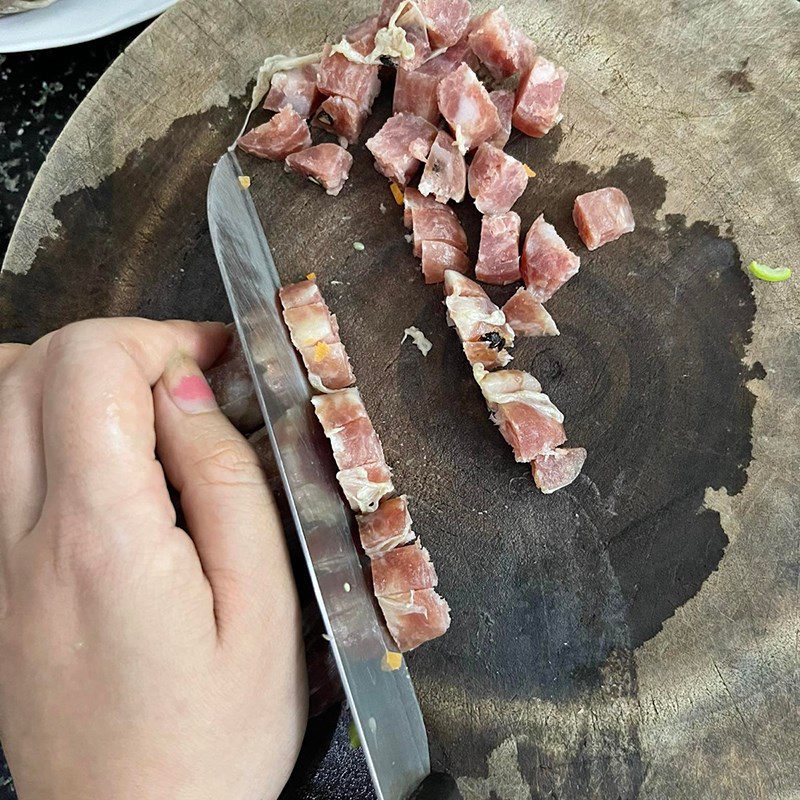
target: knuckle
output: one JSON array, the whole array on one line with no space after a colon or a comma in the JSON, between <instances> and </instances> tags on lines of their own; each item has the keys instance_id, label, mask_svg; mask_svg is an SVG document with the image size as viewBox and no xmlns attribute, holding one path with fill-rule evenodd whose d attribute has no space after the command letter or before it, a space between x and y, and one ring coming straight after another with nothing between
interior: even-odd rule
<instances>
[{"instance_id":1,"label":"knuckle","mask_svg":"<svg viewBox=\"0 0 800 800\"><path fill-rule=\"evenodd\" d=\"M231 438L224 438L215 442L202 453L194 462L194 473L201 484L229 484L264 483L262 470L255 454L246 442L235 440Z\"/></svg>"}]
</instances>

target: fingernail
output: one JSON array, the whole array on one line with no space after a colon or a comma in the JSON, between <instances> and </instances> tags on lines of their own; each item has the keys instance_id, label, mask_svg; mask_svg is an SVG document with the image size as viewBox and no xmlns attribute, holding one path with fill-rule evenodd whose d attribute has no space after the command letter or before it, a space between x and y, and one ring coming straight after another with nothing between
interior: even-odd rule
<instances>
[{"instance_id":1,"label":"fingernail","mask_svg":"<svg viewBox=\"0 0 800 800\"><path fill-rule=\"evenodd\" d=\"M182 354L175 354L168 363L164 375L164 383L171 398L177 407L185 413L194 414L207 412L216 409L217 405L214 395L208 383L197 365L193 360Z\"/></svg>"}]
</instances>

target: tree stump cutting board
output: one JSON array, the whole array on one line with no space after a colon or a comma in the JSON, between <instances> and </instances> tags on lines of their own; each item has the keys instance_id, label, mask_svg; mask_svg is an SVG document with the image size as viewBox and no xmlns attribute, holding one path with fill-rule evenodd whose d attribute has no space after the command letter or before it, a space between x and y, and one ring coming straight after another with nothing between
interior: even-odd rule
<instances>
[{"instance_id":1,"label":"tree stump cutting board","mask_svg":"<svg viewBox=\"0 0 800 800\"><path fill-rule=\"evenodd\" d=\"M542 210L583 257L582 271L549 304L562 336L519 343L514 364L534 373L566 416L570 441L590 450L583 476L567 490L543 497L494 429L441 307L441 287L426 287L403 236L402 215L363 147L358 147L351 181L336 200L276 165L241 156L282 278L290 282L314 270L342 328L363 392L400 486L412 499L417 529L431 550L455 616L451 632L408 658L429 730L434 765L453 774L465 800L791 798L800 793L800 747L796 711L800 402L800 274L784 285L752 284L740 266L751 259L800 268L800 5L793 0L675 0L530 3L510 0L506 10L570 75L561 126L542 141L514 135L508 150L538 172L517 207L526 227ZM264 55L312 51L372 10L370 2L358 1L184 0L141 35L90 93L53 149L24 208L0 276L0 336L25 342L72 320L95 315L139 314L153 317L230 318L204 219L205 189L212 164L242 124L247 86ZM581 248L569 216L574 195L613 183L632 199L637 232L592 254ZM287 797L352 799L372 796L361 762L337 734L318 765L299 769ZM434 344L427 359L401 337L410 324L422 329ZM375 131L391 107L386 90L365 135ZM478 242L478 215L462 213L473 251Z\"/></svg>"}]
</instances>

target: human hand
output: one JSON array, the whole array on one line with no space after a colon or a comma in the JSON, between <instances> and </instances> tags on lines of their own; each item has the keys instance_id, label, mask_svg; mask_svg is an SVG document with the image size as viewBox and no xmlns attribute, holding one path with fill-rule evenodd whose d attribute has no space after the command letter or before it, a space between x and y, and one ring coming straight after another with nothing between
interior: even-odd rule
<instances>
[{"instance_id":1,"label":"human hand","mask_svg":"<svg viewBox=\"0 0 800 800\"><path fill-rule=\"evenodd\" d=\"M217 408L200 370L212 364L228 337L222 325L121 319L78 322L29 346L0 344L0 734L21 800L129 800L146 798L252 800L277 797L294 764L305 727L307 694L297 599L278 515L254 453ZM178 491L190 536L178 527L164 475Z\"/></svg>"}]
</instances>

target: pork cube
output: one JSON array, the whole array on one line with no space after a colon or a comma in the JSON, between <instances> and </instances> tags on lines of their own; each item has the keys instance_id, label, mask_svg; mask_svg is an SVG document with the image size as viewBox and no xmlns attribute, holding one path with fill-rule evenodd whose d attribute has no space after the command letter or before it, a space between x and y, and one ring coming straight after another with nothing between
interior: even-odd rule
<instances>
[{"instance_id":1,"label":"pork cube","mask_svg":"<svg viewBox=\"0 0 800 800\"><path fill-rule=\"evenodd\" d=\"M521 269L522 277L533 298L544 303L565 283L578 272L580 265L580 258L570 251L563 239L559 236L554 227L546 221L541 214L531 226L526 236L523 247Z\"/></svg>"},{"instance_id":2,"label":"pork cube","mask_svg":"<svg viewBox=\"0 0 800 800\"><path fill-rule=\"evenodd\" d=\"M317 66L312 64L277 73L271 78L270 88L263 105L266 110L279 111L286 106L290 106L303 118L309 118L318 106L322 97L316 86L317 76Z\"/></svg>"},{"instance_id":3,"label":"pork cube","mask_svg":"<svg viewBox=\"0 0 800 800\"><path fill-rule=\"evenodd\" d=\"M323 51L323 56L318 68L317 87L324 95L346 97L353 101L360 110L368 112L380 89L380 81L378 75L379 67L375 65L354 63L340 53L331 53L331 45L326 45Z\"/></svg>"},{"instance_id":4,"label":"pork cube","mask_svg":"<svg viewBox=\"0 0 800 800\"><path fill-rule=\"evenodd\" d=\"M529 65L535 52L535 47L529 38L512 26L502 6L481 15L470 24L469 43L476 55L495 79L501 80L509 77Z\"/></svg>"},{"instance_id":5,"label":"pork cube","mask_svg":"<svg viewBox=\"0 0 800 800\"><path fill-rule=\"evenodd\" d=\"M422 176L419 183L419 191L426 196L433 194L437 202L445 203L452 199L456 202L461 202L464 197L466 186L467 170L464 157L458 149L453 138L445 131L440 129L429 152Z\"/></svg>"},{"instance_id":6,"label":"pork cube","mask_svg":"<svg viewBox=\"0 0 800 800\"><path fill-rule=\"evenodd\" d=\"M462 63L456 70L442 79L437 92L440 111L447 121L454 133L456 141L462 154L474 149L494 136L501 127L500 117L485 88L473 71L466 63Z\"/></svg>"},{"instance_id":7,"label":"pork cube","mask_svg":"<svg viewBox=\"0 0 800 800\"><path fill-rule=\"evenodd\" d=\"M437 241L444 242L465 253L468 248L467 237L453 209L438 203L435 207L427 208L419 208L413 212L413 252L416 257L422 257L422 242L427 241Z\"/></svg>"},{"instance_id":8,"label":"pork cube","mask_svg":"<svg viewBox=\"0 0 800 800\"><path fill-rule=\"evenodd\" d=\"M360 538L365 553L371 558L386 552L394 548L412 541L414 537L411 518L408 510L407 497L402 496L382 501L375 512L358 516L357 520Z\"/></svg>"},{"instance_id":9,"label":"pork cube","mask_svg":"<svg viewBox=\"0 0 800 800\"><path fill-rule=\"evenodd\" d=\"M549 453L537 455L532 461L532 471L535 484L544 494L549 494L570 484L577 478L580 473L587 456L587 451L583 448L563 448L559 447Z\"/></svg>"},{"instance_id":10,"label":"pork cube","mask_svg":"<svg viewBox=\"0 0 800 800\"><path fill-rule=\"evenodd\" d=\"M534 337L559 335L559 331L552 317L540 302L535 299L528 289L520 288L506 303L502 308L507 321L517 336L523 336Z\"/></svg>"},{"instance_id":11,"label":"pork cube","mask_svg":"<svg viewBox=\"0 0 800 800\"><path fill-rule=\"evenodd\" d=\"M312 142L307 122L290 106L285 106L267 122L257 127L240 137L237 144L243 150L255 156L271 160L282 160L291 154L311 146Z\"/></svg>"},{"instance_id":12,"label":"pork cube","mask_svg":"<svg viewBox=\"0 0 800 800\"><path fill-rule=\"evenodd\" d=\"M559 107L568 74L565 70L540 56L536 57L530 70L524 73L517 90L515 107L512 119L513 125L525 134L539 138L548 133L562 118Z\"/></svg>"},{"instance_id":13,"label":"pork cube","mask_svg":"<svg viewBox=\"0 0 800 800\"><path fill-rule=\"evenodd\" d=\"M325 99L320 106L313 121L313 125L334 134L344 140L349 144L355 144L358 140L368 116L368 113L359 109L355 102L346 97L332 96Z\"/></svg>"},{"instance_id":14,"label":"pork cube","mask_svg":"<svg viewBox=\"0 0 800 800\"><path fill-rule=\"evenodd\" d=\"M469 270L469 258L464 252L446 242L438 241L422 241L421 246L421 259L423 276L426 284L441 283L444 279L444 275L447 270L452 270L464 274Z\"/></svg>"},{"instance_id":15,"label":"pork cube","mask_svg":"<svg viewBox=\"0 0 800 800\"><path fill-rule=\"evenodd\" d=\"M594 250L606 243L613 241L634 230L635 224L629 201L625 194L617 187L607 187L580 195L574 201L573 218L582 239L589 250Z\"/></svg>"},{"instance_id":16,"label":"pork cube","mask_svg":"<svg viewBox=\"0 0 800 800\"><path fill-rule=\"evenodd\" d=\"M450 609L446 601L432 589L427 589L377 598L390 632L401 652L407 652L430 640L442 635L449 629L451 623Z\"/></svg>"},{"instance_id":17,"label":"pork cube","mask_svg":"<svg viewBox=\"0 0 800 800\"><path fill-rule=\"evenodd\" d=\"M408 113L421 117L434 125L438 123L440 116L438 107L437 90L440 78L424 72L421 68L413 71L407 70L397 70L393 99L392 114Z\"/></svg>"},{"instance_id":18,"label":"pork cube","mask_svg":"<svg viewBox=\"0 0 800 800\"><path fill-rule=\"evenodd\" d=\"M507 90L496 90L489 93L490 98L497 109L501 124L500 130L488 141L494 146L503 149L509 140L512 126L512 118L515 100L515 95L513 91Z\"/></svg>"},{"instance_id":19,"label":"pork cube","mask_svg":"<svg viewBox=\"0 0 800 800\"><path fill-rule=\"evenodd\" d=\"M438 582L438 578L428 552L418 540L411 544L390 550L372 561L372 572L374 593L376 597L384 597L405 592L435 588Z\"/></svg>"},{"instance_id":20,"label":"pork cube","mask_svg":"<svg viewBox=\"0 0 800 800\"><path fill-rule=\"evenodd\" d=\"M290 155L286 159L286 166L287 170L300 173L324 188L329 195L338 195L347 180L354 159L344 148L332 143L323 143Z\"/></svg>"},{"instance_id":21,"label":"pork cube","mask_svg":"<svg viewBox=\"0 0 800 800\"><path fill-rule=\"evenodd\" d=\"M445 48L457 44L466 31L469 22L470 12L470 0L419 0L418 5L426 21L430 43L433 48Z\"/></svg>"},{"instance_id":22,"label":"pork cube","mask_svg":"<svg viewBox=\"0 0 800 800\"><path fill-rule=\"evenodd\" d=\"M502 214L507 213L527 188L528 176L523 164L500 149L486 142L479 147L469 168L468 183L470 195L474 198L476 207L482 214Z\"/></svg>"},{"instance_id":23,"label":"pork cube","mask_svg":"<svg viewBox=\"0 0 800 800\"><path fill-rule=\"evenodd\" d=\"M521 220L517 212L509 211L503 214L483 216L478 257L475 269L476 279L491 284L504 285L520 280L519 252Z\"/></svg>"},{"instance_id":24,"label":"pork cube","mask_svg":"<svg viewBox=\"0 0 800 800\"><path fill-rule=\"evenodd\" d=\"M382 174L401 185L405 185L419 168L421 161L426 158L437 134L436 128L428 121L415 115L400 113L389 118L377 134L367 140L366 145L375 158L375 168Z\"/></svg>"}]
</instances>

